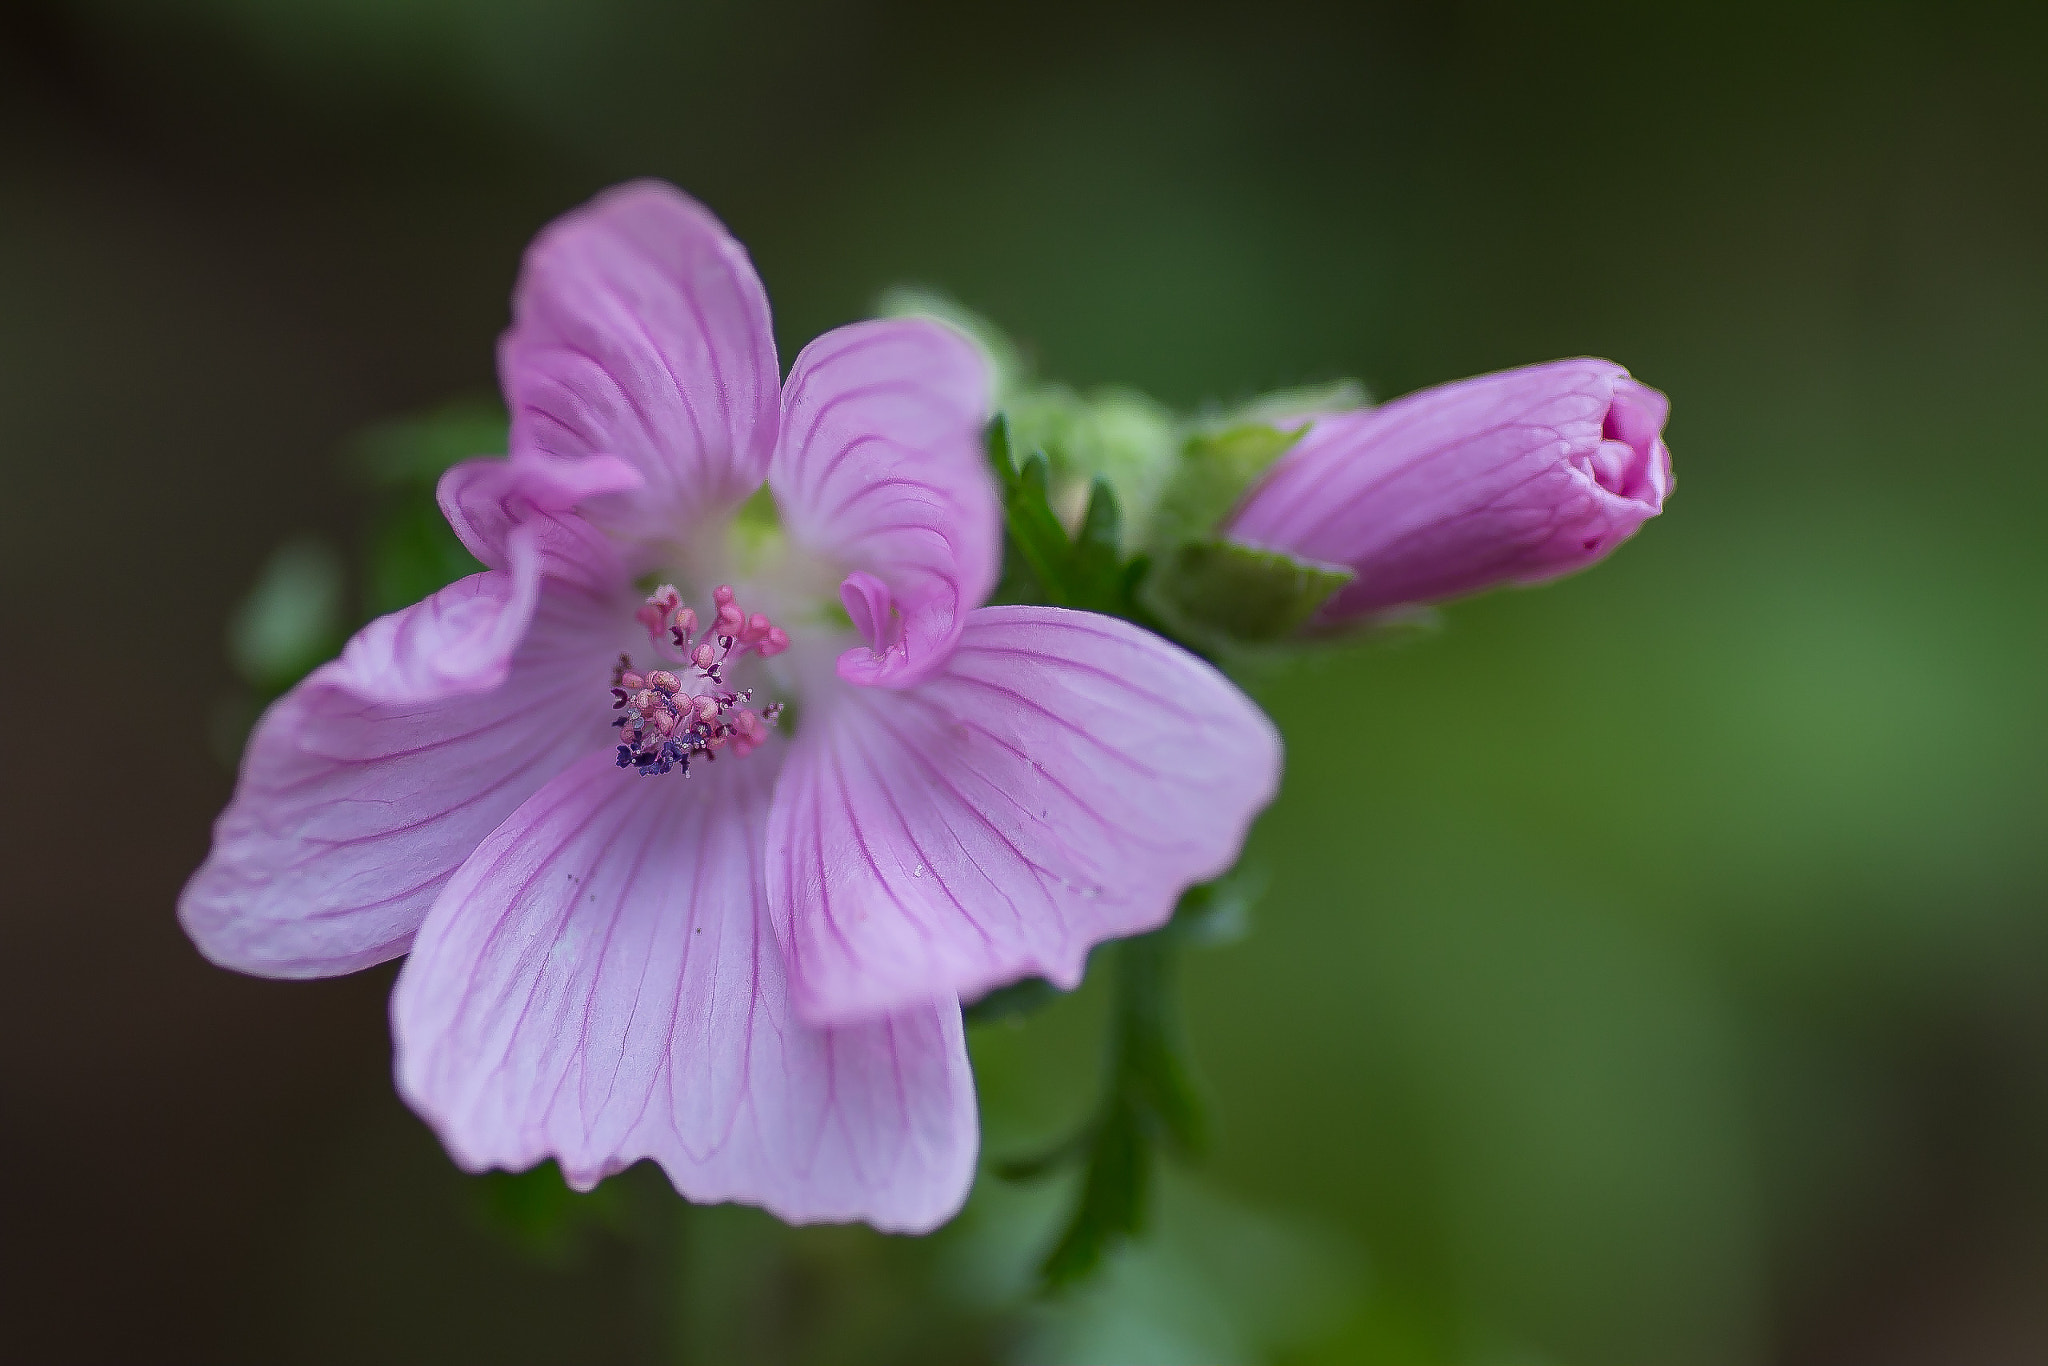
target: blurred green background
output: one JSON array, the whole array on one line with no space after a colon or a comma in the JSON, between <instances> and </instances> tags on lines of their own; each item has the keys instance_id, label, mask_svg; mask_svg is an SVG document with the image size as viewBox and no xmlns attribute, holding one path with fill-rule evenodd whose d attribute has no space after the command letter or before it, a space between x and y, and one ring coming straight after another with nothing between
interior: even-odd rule
<instances>
[{"instance_id":1,"label":"blurred green background","mask_svg":"<svg viewBox=\"0 0 2048 1366\"><path fill-rule=\"evenodd\" d=\"M15 0L0 13L0 776L0 1157L10 1181L0 1226L0 1356L43 1362L1174 1361L1949 1366L2048 1361L2048 540L2039 531L2048 479L2048 10L1963 4L1158 6L664 5L645 0ZM641 173L669 177L709 202L750 246L774 301L783 357L901 279L941 287L1015 332L1054 378L1135 384L1180 407L1355 374L1380 397L1512 363L1601 353L1669 392L1679 489L1663 519L1589 575L1453 606L1440 633L1255 679L1291 743L1286 789L1253 841L1272 881L1249 938L1186 962L1188 1030L1221 1133L1211 1161L1171 1182L1157 1234L1080 1296L1031 1306L1020 1287L1063 1193L988 1184L959 1226L922 1244L674 1206L638 1171L579 1204L539 1184L462 1179L390 1090L384 970L329 984L261 984L206 967L177 932L171 905L231 781L207 748L209 716L232 687L224 623L277 545L307 532L354 547L367 497L336 454L368 423L488 390L517 254L541 223L606 184ZM990 1155L1024 1152L1079 1113L1096 1076L1100 1001L1088 990L1025 1023L977 1033Z\"/></svg>"}]
</instances>

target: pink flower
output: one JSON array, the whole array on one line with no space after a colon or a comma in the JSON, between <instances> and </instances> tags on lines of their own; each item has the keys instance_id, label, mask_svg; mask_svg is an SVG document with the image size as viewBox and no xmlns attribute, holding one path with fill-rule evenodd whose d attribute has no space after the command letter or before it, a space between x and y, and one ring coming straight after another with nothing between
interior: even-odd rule
<instances>
[{"instance_id":1,"label":"pink flower","mask_svg":"<svg viewBox=\"0 0 2048 1366\"><path fill-rule=\"evenodd\" d=\"M978 1123L957 998L1033 973L1073 985L1092 944L1162 924L1184 887L1224 871L1277 782L1278 740L1263 715L1211 668L1119 620L1051 607L980 608L999 567L1000 523L981 448L990 385L974 347L936 323L906 320L845 326L810 344L780 385L766 298L744 251L706 210L669 186L642 182L613 190L547 228L528 252L499 366L513 419L510 457L460 464L441 483L443 510L488 569L369 626L261 719L206 862L182 894L180 919L205 955L235 969L281 978L341 974L409 952L392 1008L398 1086L466 1168L525 1167L552 1155L579 1187L650 1156L690 1199L755 1202L792 1221L864 1219L886 1229L928 1230L957 1210L972 1176ZM766 479L780 524L735 512Z\"/></svg>"},{"instance_id":2,"label":"pink flower","mask_svg":"<svg viewBox=\"0 0 2048 1366\"><path fill-rule=\"evenodd\" d=\"M1535 584L1586 567L1609 553L1659 511L1673 484L1669 453L1660 435L1670 406L1664 395L1637 382L1612 361L1580 359L1526 367L1423 390L1381 407L1317 417L1308 433L1246 498L1225 529L1234 540L1352 569L1358 576L1324 605L1319 619L1329 622L1410 604L1435 602L1507 583Z\"/></svg>"}]
</instances>

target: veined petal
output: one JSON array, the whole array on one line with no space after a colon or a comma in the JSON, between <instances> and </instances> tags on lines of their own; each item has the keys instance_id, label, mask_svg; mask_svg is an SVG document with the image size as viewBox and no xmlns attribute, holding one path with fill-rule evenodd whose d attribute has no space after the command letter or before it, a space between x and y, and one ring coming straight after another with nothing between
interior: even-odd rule
<instances>
[{"instance_id":1,"label":"veined petal","mask_svg":"<svg viewBox=\"0 0 2048 1366\"><path fill-rule=\"evenodd\" d=\"M977 1145L977 1118L958 1005L924 999L887 1018L843 1030L809 1030L790 1016L781 955L768 923L762 884L763 836L776 758L771 747L743 761L717 764L690 778L641 779L597 757L566 770L485 841L435 904L392 998L400 1087L466 1168L524 1168L553 1155L572 1184L584 1188L646 1156L657 1160L689 1199L755 1203L792 1222L865 1220L887 1230L926 1231L952 1215L966 1195Z\"/></svg>"},{"instance_id":2,"label":"veined petal","mask_svg":"<svg viewBox=\"0 0 2048 1366\"><path fill-rule=\"evenodd\" d=\"M638 492L600 497L592 507L592 518L631 537L677 537L747 497L765 476L779 421L778 369L766 296L744 249L706 208L666 183L640 181L614 188L548 226L529 248L515 296L513 325L500 343L500 376L512 418L511 447L514 462L533 455L562 457L615 456L637 469L646 482Z\"/></svg>"},{"instance_id":3,"label":"veined petal","mask_svg":"<svg viewBox=\"0 0 2048 1366\"><path fill-rule=\"evenodd\" d=\"M850 324L816 339L798 356L785 389L781 435L769 478L791 537L872 578L856 597L885 600L867 645L842 656L838 672L851 682L880 687L907 687L941 668L970 611L989 594L999 569L1001 535L996 498L982 443L991 403L990 378L980 354L966 338L929 319L899 319Z\"/></svg>"},{"instance_id":4,"label":"veined petal","mask_svg":"<svg viewBox=\"0 0 2048 1366\"><path fill-rule=\"evenodd\" d=\"M577 754L611 749L602 689L626 605L602 609L575 589L538 580L499 665L464 675L447 661L495 657L476 644L511 634L505 620L520 611L512 575L491 570L364 628L340 659L321 667L268 710L248 740L234 798L216 822L212 850L180 895L179 919L204 955L222 965L263 976L304 978L346 973L402 954L441 887L487 834Z\"/></svg>"},{"instance_id":5,"label":"veined petal","mask_svg":"<svg viewBox=\"0 0 2048 1366\"><path fill-rule=\"evenodd\" d=\"M1250 822L1276 792L1280 755L1278 735L1263 713L1215 670L1158 637L1115 618L1045 607L999 607L975 611L942 673L909 691L846 689L807 712L777 789L769 830L769 890L802 1017L820 1023L864 1019L942 990L966 996L1026 975L1039 974L1066 988L1077 984L1093 944L1163 924L1184 888L1224 872L1235 861Z\"/></svg>"},{"instance_id":6,"label":"veined petal","mask_svg":"<svg viewBox=\"0 0 2048 1366\"><path fill-rule=\"evenodd\" d=\"M636 469L616 457L597 456L574 460L531 454L518 461L488 457L464 460L445 471L437 486L437 500L452 530L477 559L492 569L511 566L513 532L527 526L544 574L605 592L628 576L617 547L606 534L573 511L579 504L602 495L635 491L645 483Z\"/></svg>"}]
</instances>

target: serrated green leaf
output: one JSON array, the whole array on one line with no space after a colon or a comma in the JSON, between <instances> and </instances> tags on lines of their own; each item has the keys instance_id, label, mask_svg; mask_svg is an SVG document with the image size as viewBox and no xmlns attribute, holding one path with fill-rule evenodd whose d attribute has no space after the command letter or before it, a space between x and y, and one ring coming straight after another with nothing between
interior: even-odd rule
<instances>
[{"instance_id":1,"label":"serrated green leaf","mask_svg":"<svg viewBox=\"0 0 2048 1366\"><path fill-rule=\"evenodd\" d=\"M1171 475L1179 450L1179 429L1172 413L1153 399L1132 389L1106 388L1081 395L1059 384L1028 384L1007 397L1004 406L1018 450L1044 450L1050 463L1050 500L1063 525L1077 530L1095 480L1107 481L1118 497L1129 538L1141 536L1165 480Z\"/></svg>"},{"instance_id":2,"label":"serrated green leaf","mask_svg":"<svg viewBox=\"0 0 2048 1366\"><path fill-rule=\"evenodd\" d=\"M1253 645L1285 640L1307 623L1323 603L1356 576L1348 567L1323 563L1221 539L1210 539L1182 545L1162 558L1145 580L1144 599L1175 632L1202 643Z\"/></svg>"},{"instance_id":3,"label":"serrated green leaf","mask_svg":"<svg viewBox=\"0 0 2048 1366\"><path fill-rule=\"evenodd\" d=\"M1288 430L1260 423L1246 423L1190 436L1182 446L1181 457L1162 494L1148 533L1148 543L1160 557L1184 543L1209 539L1246 492L1307 430L1307 423Z\"/></svg>"},{"instance_id":4,"label":"serrated green leaf","mask_svg":"<svg viewBox=\"0 0 2048 1366\"><path fill-rule=\"evenodd\" d=\"M1005 571L995 599L1002 602L1033 602L1097 611L1135 619L1143 616L1132 595L1139 573L1122 558L1122 516L1118 496L1106 480L1095 481L1077 531L1071 537L1051 507L1049 463L1042 452L1033 451L1020 462L1013 459L1007 420L999 416L990 428L988 442L991 465L997 477L1006 531Z\"/></svg>"}]
</instances>

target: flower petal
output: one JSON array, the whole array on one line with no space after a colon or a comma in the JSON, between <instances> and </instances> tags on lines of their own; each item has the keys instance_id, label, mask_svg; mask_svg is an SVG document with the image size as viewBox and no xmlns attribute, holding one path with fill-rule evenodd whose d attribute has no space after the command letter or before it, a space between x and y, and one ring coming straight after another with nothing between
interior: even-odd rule
<instances>
[{"instance_id":1,"label":"flower petal","mask_svg":"<svg viewBox=\"0 0 2048 1366\"><path fill-rule=\"evenodd\" d=\"M745 251L708 210L670 185L642 180L612 189L546 227L528 250L515 298L514 323L500 344L500 376L512 418L512 457L613 455L632 465L647 481L641 490L597 499L592 519L634 538L675 538L748 496L765 475L778 424L778 369L766 297Z\"/></svg>"},{"instance_id":2,"label":"flower petal","mask_svg":"<svg viewBox=\"0 0 2048 1366\"><path fill-rule=\"evenodd\" d=\"M524 1168L553 1155L571 1183L584 1188L643 1157L655 1158L689 1199L755 1203L792 1222L864 1219L886 1230L925 1231L951 1216L966 1196L977 1144L977 1116L958 1005L926 1000L886 1019L843 1030L813 1031L790 1018L781 955L767 920L762 884L763 837L776 757L769 751L697 773L645 779L595 758L566 770L485 841L436 902L392 998L400 1087L466 1168Z\"/></svg>"},{"instance_id":3,"label":"flower petal","mask_svg":"<svg viewBox=\"0 0 2048 1366\"><path fill-rule=\"evenodd\" d=\"M872 576L891 610L864 646L841 657L840 676L866 686L905 687L941 668L969 613L989 594L999 570L1001 525L982 441L991 409L990 377L980 353L966 338L929 319L899 319L850 324L818 338L798 356L785 391L781 434L769 480L792 538Z\"/></svg>"},{"instance_id":4,"label":"flower petal","mask_svg":"<svg viewBox=\"0 0 2048 1366\"><path fill-rule=\"evenodd\" d=\"M572 510L589 499L640 489L645 482L633 467L614 457L598 456L572 460L531 454L518 461L487 456L463 461L445 471L437 486L437 500L452 530L477 559L490 568L506 568L511 564L513 535L520 527L530 527L543 573L602 592L629 577L617 548L606 534Z\"/></svg>"},{"instance_id":5,"label":"flower petal","mask_svg":"<svg viewBox=\"0 0 2048 1366\"><path fill-rule=\"evenodd\" d=\"M769 833L769 890L778 932L789 951L799 1014L819 1024L866 1018L942 990L966 997L1030 973L1073 987L1094 943L1155 928L1168 918L1182 890L1232 866L1251 820L1276 792L1279 738L1260 710L1211 667L1148 632L1114 618L1044 607L999 607L975 611L943 673L910 692L843 689L807 712L776 792Z\"/></svg>"},{"instance_id":6,"label":"flower petal","mask_svg":"<svg viewBox=\"0 0 2048 1366\"><path fill-rule=\"evenodd\" d=\"M212 851L180 895L179 918L203 954L219 964L257 975L304 978L349 972L400 955L443 884L489 832L577 754L611 749L604 698L605 669L628 618L623 603L603 608L572 588L551 584L524 608L520 635L493 669L454 669L486 655L476 644L509 633L505 620L519 611L511 574L493 571L470 577L361 631L340 659L320 668L269 709L249 739L234 797L215 825Z\"/></svg>"}]
</instances>

